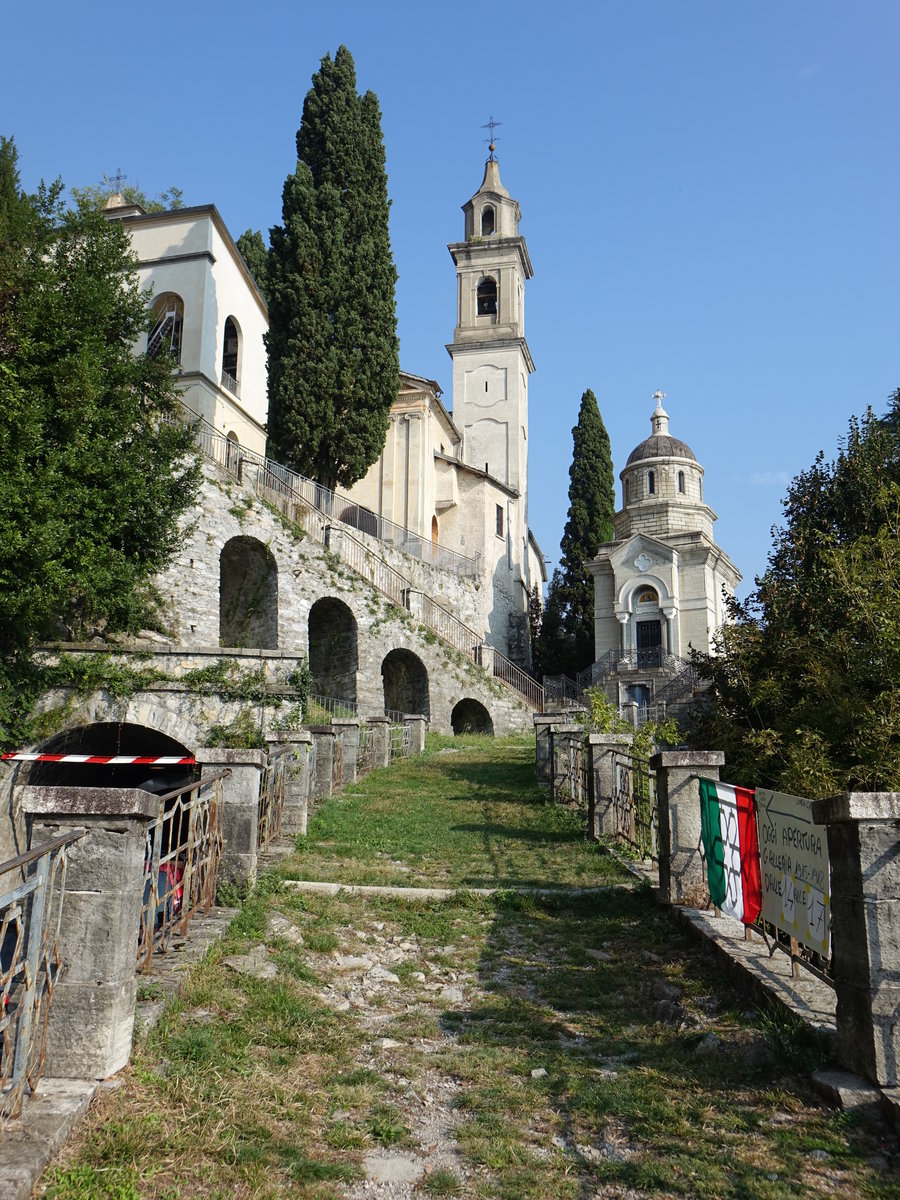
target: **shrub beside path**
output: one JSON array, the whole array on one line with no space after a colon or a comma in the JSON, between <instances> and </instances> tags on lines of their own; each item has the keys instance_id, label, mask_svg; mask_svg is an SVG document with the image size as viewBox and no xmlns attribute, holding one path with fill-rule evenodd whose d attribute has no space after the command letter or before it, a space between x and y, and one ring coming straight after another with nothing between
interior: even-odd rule
<instances>
[{"instance_id":1,"label":"shrub beside path","mask_svg":"<svg viewBox=\"0 0 900 1200\"><path fill-rule=\"evenodd\" d=\"M299 848L265 877L135 1056L118 1089L107 1092L38 1193L57 1200L175 1200L290 1197L403 1200L419 1196L565 1200L695 1197L777 1200L800 1197L900 1197L897 1148L886 1129L826 1109L808 1085L809 1072L827 1060L827 1049L802 1027L765 1017L731 989L611 855L581 839L579 814L544 804L533 780L533 742L434 738L425 755L376 774L324 805ZM291 886L297 880L454 889L448 899L408 899L392 894L307 892Z\"/></svg>"}]
</instances>

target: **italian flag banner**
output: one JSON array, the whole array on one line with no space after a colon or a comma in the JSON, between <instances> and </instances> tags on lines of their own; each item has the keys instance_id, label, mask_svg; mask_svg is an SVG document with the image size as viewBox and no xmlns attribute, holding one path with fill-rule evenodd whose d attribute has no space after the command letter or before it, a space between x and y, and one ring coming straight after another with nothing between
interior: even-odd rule
<instances>
[{"instance_id":1,"label":"italian flag banner","mask_svg":"<svg viewBox=\"0 0 900 1200\"><path fill-rule=\"evenodd\" d=\"M759 916L761 909L760 857L756 813L755 791L700 778L701 812L701 829L710 895L715 907L749 925Z\"/></svg>"}]
</instances>

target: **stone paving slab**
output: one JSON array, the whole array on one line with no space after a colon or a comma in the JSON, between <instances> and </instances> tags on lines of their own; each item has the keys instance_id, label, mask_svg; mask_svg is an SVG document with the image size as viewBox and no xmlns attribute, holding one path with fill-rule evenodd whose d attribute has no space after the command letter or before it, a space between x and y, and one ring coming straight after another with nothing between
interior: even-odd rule
<instances>
[{"instance_id":1,"label":"stone paving slab","mask_svg":"<svg viewBox=\"0 0 900 1200\"><path fill-rule=\"evenodd\" d=\"M30 1200L35 1183L66 1142L76 1123L87 1111L93 1096L101 1085L94 1081L44 1078L39 1082L34 1094L26 1099L22 1116L0 1130L0 1197L4 1200Z\"/></svg>"},{"instance_id":2,"label":"stone paving slab","mask_svg":"<svg viewBox=\"0 0 900 1200\"><path fill-rule=\"evenodd\" d=\"M488 888L467 887L439 888L407 886L343 884L339 882L294 880L286 879L282 881L286 888L297 891L335 896L341 893L380 896L410 900L448 900L460 895L490 896L500 892L513 892L531 895L550 896L576 896L597 895L618 890L619 885L608 885L593 887L512 887Z\"/></svg>"}]
</instances>

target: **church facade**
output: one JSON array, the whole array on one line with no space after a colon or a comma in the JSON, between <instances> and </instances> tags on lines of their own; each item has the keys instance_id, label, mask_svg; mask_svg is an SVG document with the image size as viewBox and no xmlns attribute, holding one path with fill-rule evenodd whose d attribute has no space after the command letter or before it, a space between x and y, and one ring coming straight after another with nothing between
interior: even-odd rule
<instances>
[{"instance_id":1,"label":"church facade","mask_svg":"<svg viewBox=\"0 0 900 1200\"><path fill-rule=\"evenodd\" d=\"M732 595L742 575L713 538L714 512L703 499L704 470L687 444L669 433L669 416L662 407L663 393L656 392L656 409L651 416L651 435L634 448L620 474L622 505L614 517L614 541L601 545L590 567L595 583L595 660L591 682L606 685L609 696L620 705L632 703L642 707L652 702L669 680L685 670L692 649L709 653L713 648L714 636L725 620L725 597Z\"/></svg>"},{"instance_id":2,"label":"church facade","mask_svg":"<svg viewBox=\"0 0 900 1200\"><path fill-rule=\"evenodd\" d=\"M529 593L547 579L544 559L528 524L528 378L534 368L524 334L524 290L532 270L525 241L519 233L520 208L502 184L494 156L486 163L482 185L464 207L464 239L448 246L456 268L457 313L452 343L446 347L453 361L452 413L445 405L439 385L431 379L402 371L383 451L364 477L334 504L330 517L400 545L450 571L469 576L490 592L480 636L523 668L531 664L528 624ZM267 399L264 335L268 319L266 304L214 205L151 213L111 197L106 214L127 224L137 258L141 286L151 291L152 329L140 349L172 356L184 405L240 449L265 454Z\"/></svg>"}]
</instances>

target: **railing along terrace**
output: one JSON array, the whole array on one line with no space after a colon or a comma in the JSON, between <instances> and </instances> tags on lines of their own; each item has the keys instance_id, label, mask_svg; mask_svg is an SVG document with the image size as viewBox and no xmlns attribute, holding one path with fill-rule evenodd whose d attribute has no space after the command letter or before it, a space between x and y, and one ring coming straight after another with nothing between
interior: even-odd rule
<instances>
[{"instance_id":1,"label":"railing along terrace","mask_svg":"<svg viewBox=\"0 0 900 1200\"><path fill-rule=\"evenodd\" d=\"M354 718L359 716L359 704L355 701L341 699L313 694L307 697L304 707L304 721L309 724L326 724L337 718Z\"/></svg>"},{"instance_id":2,"label":"railing along terrace","mask_svg":"<svg viewBox=\"0 0 900 1200\"><path fill-rule=\"evenodd\" d=\"M528 699L535 711L544 712L544 690L541 684L525 671L514 664L505 656L495 648L493 652L493 675L513 688Z\"/></svg>"},{"instance_id":3,"label":"railing along terrace","mask_svg":"<svg viewBox=\"0 0 900 1200\"><path fill-rule=\"evenodd\" d=\"M231 771L224 770L202 781L189 784L160 796L158 815L148 824L144 868L144 889L137 957L138 971L149 971L152 954L167 951L173 934L184 935L192 915L197 911L208 911L215 901L218 872L222 849L223 782Z\"/></svg>"},{"instance_id":4,"label":"railing along terrace","mask_svg":"<svg viewBox=\"0 0 900 1200\"><path fill-rule=\"evenodd\" d=\"M477 558L466 556L440 545L361 506L349 497L320 485L287 468L243 447L236 446L184 405L188 418L196 422L197 440L203 453L225 468L239 480L243 478L244 464L253 464L259 471L259 485L294 503L304 503L316 509L325 517L372 536L440 569L465 577L476 577L478 573ZM223 385L238 394L238 382L223 374Z\"/></svg>"},{"instance_id":5,"label":"railing along terrace","mask_svg":"<svg viewBox=\"0 0 900 1200\"><path fill-rule=\"evenodd\" d=\"M0 1034L3 1040L0 1055L0 1121L20 1116L26 1089L33 1094L44 1067L47 1021L52 995L61 967L59 938L69 846L84 835L80 829L47 842L0 865Z\"/></svg>"},{"instance_id":6,"label":"railing along terrace","mask_svg":"<svg viewBox=\"0 0 900 1200\"><path fill-rule=\"evenodd\" d=\"M376 555L366 546L350 535L345 534L341 539L341 555L343 560L358 574L367 580L399 607L406 607L406 599L410 584L406 578Z\"/></svg>"},{"instance_id":7,"label":"railing along terrace","mask_svg":"<svg viewBox=\"0 0 900 1200\"><path fill-rule=\"evenodd\" d=\"M644 859L656 860L658 856L658 811L655 774L644 760L622 751L616 751L613 756L614 766L614 789L613 800L616 819L616 829L618 836L635 848Z\"/></svg>"},{"instance_id":8,"label":"railing along terrace","mask_svg":"<svg viewBox=\"0 0 900 1200\"><path fill-rule=\"evenodd\" d=\"M545 676L543 680L544 696L544 702L548 709L555 705L565 707L569 705L580 706L584 701L584 693L582 688L574 681L564 675L557 676Z\"/></svg>"},{"instance_id":9,"label":"railing along terrace","mask_svg":"<svg viewBox=\"0 0 900 1200\"><path fill-rule=\"evenodd\" d=\"M454 614L427 595L422 596L422 617L425 625L438 634L470 658L475 660L481 640L476 632L459 620Z\"/></svg>"},{"instance_id":10,"label":"railing along terrace","mask_svg":"<svg viewBox=\"0 0 900 1200\"><path fill-rule=\"evenodd\" d=\"M240 398L240 384L239 380L225 371L222 371L221 382L223 387L237 397Z\"/></svg>"},{"instance_id":11,"label":"railing along terrace","mask_svg":"<svg viewBox=\"0 0 900 1200\"><path fill-rule=\"evenodd\" d=\"M284 752L270 758L261 776L257 831L257 847L259 851L267 850L273 841L279 836L284 806L287 757Z\"/></svg>"}]
</instances>

